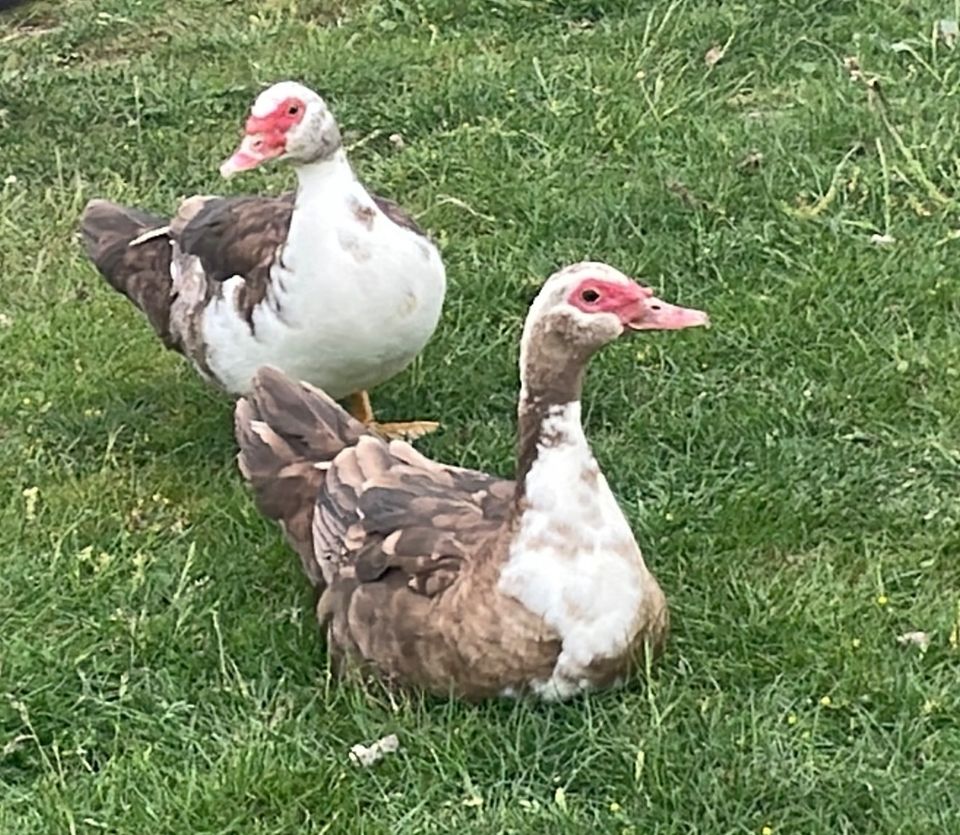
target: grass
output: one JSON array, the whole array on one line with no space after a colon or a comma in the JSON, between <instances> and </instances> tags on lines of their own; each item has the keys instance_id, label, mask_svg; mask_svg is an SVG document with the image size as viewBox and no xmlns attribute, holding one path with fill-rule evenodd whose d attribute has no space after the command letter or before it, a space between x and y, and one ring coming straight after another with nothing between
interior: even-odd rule
<instances>
[{"instance_id":1,"label":"grass","mask_svg":"<svg viewBox=\"0 0 960 835\"><path fill-rule=\"evenodd\" d=\"M417 833L476 832L926 833L956 829L960 758L960 345L955 270L960 234L955 185L960 174L959 48L936 36L936 20L960 16L948 0L751 3L502 0L76 1L22 6L0 18L0 636L0 833ZM290 176L278 169L224 185L216 174L256 90L280 77L300 77L329 95L366 181L410 206L442 244L451 284L442 325L418 365L376 393L383 418L440 417L446 428L420 447L443 460L510 472L519 323L541 279L558 265L591 256L643 275L669 299L710 310L712 331L652 335L612 347L594 363L588 383L587 430L671 603L675 630L663 662L627 690L557 706L499 703L475 707L367 693L330 682L299 567L275 528L258 517L235 472L230 404L158 344L139 315L86 265L74 236L79 208L94 194L168 211L182 194L284 188ZM401 751L367 772L346 762L350 745L397 732ZM896 642L911 629L930 633L928 651ZM708 68L704 53L726 43L724 58Z\"/></svg>"}]
</instances>

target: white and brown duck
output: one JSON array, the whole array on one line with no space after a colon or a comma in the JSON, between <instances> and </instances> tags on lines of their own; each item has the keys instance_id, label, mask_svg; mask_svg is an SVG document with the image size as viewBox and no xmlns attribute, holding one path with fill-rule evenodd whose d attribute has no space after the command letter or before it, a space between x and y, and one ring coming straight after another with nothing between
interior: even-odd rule
<instances>
[{"instance_id":1,"label":"white and brown duck","mask_svg":"<svg viewBox=\"0 0 960 835\"><path fill-rule=\"evenodd\" d=\"M445 293L445 270L437 248L398 205L370 193L356 177L343 148L339 127L323 98L300 83L286 81L264 90L253 104L240 147L219 169L225 177L254 168L272 159L287 160L299 179L297 192L280 196L193 197L184 201L171 221L102 200L92 200L84 211L81 228L90 257L110 284L137 304L165 344L186 356L203 377L237 396L249 392L255 371L265 363L321 388L336 399L347 398L352 415L386 435L415 437L437 426L425 421L376 425L367 391L402 371L424 347L437 326Z\"/></svg>"},{"instance_id":2,"label":"white and brown duck","mask_svg":"<svg viewBox=\"0 0 960 835\"><path fill-rule=\"evenodd\" d=\"M668 623L666 598L644 561L632 531L591 452L581 424L581 391L586 364L597 350L630 330L672 330L708 324L704 312L673 306L604 263L581 263L556 273L544 285L527 315L520 352L519 447L515 481L431 461L400 440L386 441L374 435L320 391L265 368L255 377L252 395L236 404L240 467L265 515L280 521L311 582L322 593L317 608L336 668L370 669L388 682L471 699L530 692L552 701L622 681L648 648L655 651L663 643Z\"/></svg>"}]
</instances>

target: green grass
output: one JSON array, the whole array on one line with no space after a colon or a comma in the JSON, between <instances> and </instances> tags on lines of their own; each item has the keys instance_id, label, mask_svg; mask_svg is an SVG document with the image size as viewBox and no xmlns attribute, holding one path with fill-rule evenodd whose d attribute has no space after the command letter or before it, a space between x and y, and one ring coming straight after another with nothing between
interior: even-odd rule
<instances>
[{"instance_id":1,"label":"green grass","mask_svg":"<svg viewBox=\"0 0 960 835\"><path fill-rule=\"evenodd\" d=\"M960 779L960 307L957 290L960 52L932 36L938 18L959 16L949 0L751 3L506 0L291 0L283 2L78 0L21 7L0 21L0 795L0 833L66 833L637 833L924 833L956 830ZM587 430L671 603L675 630L662 663L628 689L559 706L398 701L331 682L297 560L252 506L235 470L230 405L157 342L137 313L98 279L74 239L79 208L94 194L168 211L185 193L282 189L291 179L280 169L225 185L216 175L256 90L281 77L299 77L329 95L366 182L410 206L442 244L451 284L441 327L418 366L376 392L381 418L440 417L445 430L420 444L432 456L507 473L511 467L518 325L541 279L558 265L590 256L643 275L669 299L710 310L713 330L648 336L611 347L594 363L587 386ZM350 745L397 732L402 750L367 772L346 762ZM842 66L846 55L879 80L882 101ZM908 629L931 634L928 652L896 643ZM704 52L730 40L724 59L708 69Z\"/></svg>"}]
</instances>

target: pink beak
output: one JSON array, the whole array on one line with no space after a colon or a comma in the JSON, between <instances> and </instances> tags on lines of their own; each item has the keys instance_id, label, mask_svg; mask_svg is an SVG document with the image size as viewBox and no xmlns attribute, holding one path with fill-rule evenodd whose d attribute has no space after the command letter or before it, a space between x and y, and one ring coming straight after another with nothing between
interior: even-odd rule
<instances>
[{"instance_id":1,"label":"pink beak","mask_svg":"<svg viewBox=\"0 0 960 835\"><path fill-rule=\"evenodd\" d=\"M700 310L686 308L670 304L650 295L640 301L638 315L625 322L626 327L635 330L676 330L699 326L709 326L710 322L707 314Z\"/></svg>"},{"instance_id":2,"label":"pink beak","mask_svg":"<svg viewBox=\"0 0 960 835\"><path fill-rule=\"evenodd\" d=\"M239 172L251 170L267 160L278 157L285 152L285 142L282 136L278 138L265 133L251 133L244 136L239 147L220 167L219 172L224 178L228 178Z\"/></svg>"}]
</instances>

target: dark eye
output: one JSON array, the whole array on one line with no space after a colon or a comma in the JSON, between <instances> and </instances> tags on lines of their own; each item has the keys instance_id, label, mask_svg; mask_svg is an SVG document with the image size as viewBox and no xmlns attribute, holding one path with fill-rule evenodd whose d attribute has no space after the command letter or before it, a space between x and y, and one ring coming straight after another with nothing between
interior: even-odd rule
<instances>
[{"instance_id":1,"label":"dark eye","mask_svg":"<svg viewBox=\"0 0 960 835\"><path fill-rule=\"evenodd\" d=\"M600 299L600 295L595 289L587 289L581 292L581 299L588 304L596 303Z\"/></svg>"},{"instance_id":2,"label":"dark eye","mask_svg":"<svg viewBox=\"0 0 960 835\"><path fill-rule=\"evenodd\" d=\"M291 104L288 109L288 114L292 116L297 114L301 107L297 104Z\"/></svg>"}]
</instances>

